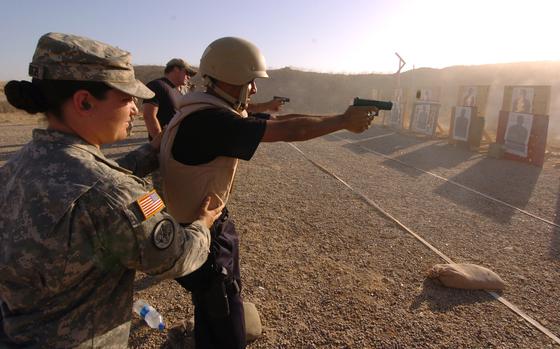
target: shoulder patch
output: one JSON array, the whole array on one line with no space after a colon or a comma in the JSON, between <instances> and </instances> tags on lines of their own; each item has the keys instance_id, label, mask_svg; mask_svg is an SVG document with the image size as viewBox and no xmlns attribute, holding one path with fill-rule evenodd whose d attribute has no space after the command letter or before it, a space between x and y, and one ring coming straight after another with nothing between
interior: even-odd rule
<instances>
[{"instance_id":1,"label":"shoulder patch","mask_svg":"<svg viewBox=\"0 0 560 349\"><path fill-rule=\"evenodd\" d=\"M140 209L144 216L144 221L161 211L165 206L162 200L155 190L153 190L141 197L136 201Z\"/></svg>"},{"instance_id":2,"label":"shoulder patch","mask_svg":"<svg viewBox=\"0 0 560 349\"><path fill-rule=\"evenodd\" d=\"M175 231L175 225L171 220L167 219L163 219L163 220L159 222L154 228L152 235L152 240L155 246L159 249L166 249L170 246L174 239Z\"/></svg>"}]
</instances>

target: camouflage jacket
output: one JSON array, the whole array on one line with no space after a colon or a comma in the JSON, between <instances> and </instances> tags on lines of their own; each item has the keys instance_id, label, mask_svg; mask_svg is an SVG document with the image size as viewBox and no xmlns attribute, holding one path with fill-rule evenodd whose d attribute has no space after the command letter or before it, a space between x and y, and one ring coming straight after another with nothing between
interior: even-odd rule
<instances>
[{"instance_id":1,"label":"camouflage jacket","mask_svg":"<svg viewBox=\"0 0 560 349\"><path fill-rule=\"evenodd\" d=\"M99 149L74 136L50 130L34 130L33 139L9 160L0 170L0 283L1 333L13 343L33 347L65 348L70 347L126 347L130 328L131 310L135 270L162 277L179 277L196 269L207 259L210 238L208 229L198 221L185 228L180 227L167 213L159 209L148 219L137 200L147 196L150 186L135 174L144 175L157 166L157 155L147 144L116 162L106 158Z\"/></svg>"}]
</instances>

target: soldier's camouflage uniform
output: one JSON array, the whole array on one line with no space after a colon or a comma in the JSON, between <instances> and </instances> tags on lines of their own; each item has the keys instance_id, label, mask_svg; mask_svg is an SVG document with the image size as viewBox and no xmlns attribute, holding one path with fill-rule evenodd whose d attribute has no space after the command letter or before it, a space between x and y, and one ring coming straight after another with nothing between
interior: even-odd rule
<instances>
[{"instance_id":1,"label":"soldier's camouflage uniform","mask_svg":"<svg viewBox=\"0 0 560 349\"><path fill-rule=\"evenodd\" d=\"M158 277L175 278L191 272L201 266L208 256L210 236L208 229L198 221L185 228L179 226L173 218L159 208L153 216L146 218L137 200L145 196L152 188L141 177L157 168L157 153L148 143L117 161L107 159L98 148L76 136L55 131L35 129L33 139L12 157L0 170L0 348L15 343L19 346L53 348L119 348L127 346L132 311L133 285L136 269Z\"/></svg>"},{"instance_id":2,"label":"soldier's camouflage uniform","mask_svg":"<svg viewBox=\"0 0 560 349\"><path fill-rule=\"evenodd\" d=\"M156 154L148 144L129 154L118 163L104 157L99 149L74 136L52 131L36 129L33 133L33 139L0 170L3 183L0 188L0 291L4 332L14 341L21 343L34 342L45 347L62 348L80 345L86 347L126 346L130 325L133 284L135 269L164 277L177 277L198 268L206 259L209 245L209 231L197 221L184 231L163 210L146 221L135 200L147 193L151 189L145 181L133 174L144 175L157 165ZM173 222L174 240L165 250L158 248L152 238L156 227L163 219Z\"/></svg>"}]
</instances>

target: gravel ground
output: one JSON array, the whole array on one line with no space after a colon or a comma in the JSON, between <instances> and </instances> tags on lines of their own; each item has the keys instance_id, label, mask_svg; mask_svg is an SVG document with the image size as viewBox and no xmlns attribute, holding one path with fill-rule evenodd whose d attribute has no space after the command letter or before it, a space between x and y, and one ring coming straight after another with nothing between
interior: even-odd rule
<instances>
[{"instance_id":1,"label":"gravel ground","mask_svg":"<svg viewBox=\"0 0 560 349\"><path fill-rule=\"evenodd\" d=\"M337 181L314 166L288 144L262 144L252 161L241 163L229 207L241 237L241 259L244 298L256 304L263 323L264 335L249 348L553 348L552 341L484 292L447 289L425 278L425 272L434 264L443 262L438 256L398 227ZM558 335L560 331L558 291L560 282L559 231L548 224L431 176L369 152L365 148L379 152L461 183L559 224L558 173L553 161L548 161L542 169L515 162L491 159L447 144L445 140L422 139L376 127L359 136L344 132L296 145L312 158L334 172L357 190L376 202L455 261L481 264L499 273L509 285L502 295ZM193 315L190 295L172 281L157 282L145 275L138 273L135 298L145 298L160 311L170 326ZM0 124L0 165L15 150L29 139L32 126ZM135 318L130 341L130 347L141 348L169 347L172 343L166 339L168 331L157 333ZM122 144L105 150L115 157L143 142L147 133L140 127L136 127L134 136Z\"/></svg>"}]
</instances>

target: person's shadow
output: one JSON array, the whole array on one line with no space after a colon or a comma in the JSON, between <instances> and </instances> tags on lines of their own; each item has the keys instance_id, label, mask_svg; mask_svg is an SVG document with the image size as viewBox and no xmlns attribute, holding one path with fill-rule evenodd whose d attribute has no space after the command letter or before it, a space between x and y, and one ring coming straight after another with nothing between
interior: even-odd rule
<instances>
[{"instance_id":1,"label":"person's shadow","mask_svg":"<svg viewBox=\"0 0 560 349\"><path fill-rule=\"evenodd\" d=\"M518 162L499 159L484 158L470 167L450 178L453 182L458 183L474 190L522 209L526 208L532 195L542 170L538 167ZM481 205L480 200L485 200L480 195L460 189L454 184L450 182L443 182L434 192L450 201L486 216L497 222L504 224L509 223L516 212L514 208L499 204L499 210L495 209L495 203Z\"/></svg>"}]
</instances>

